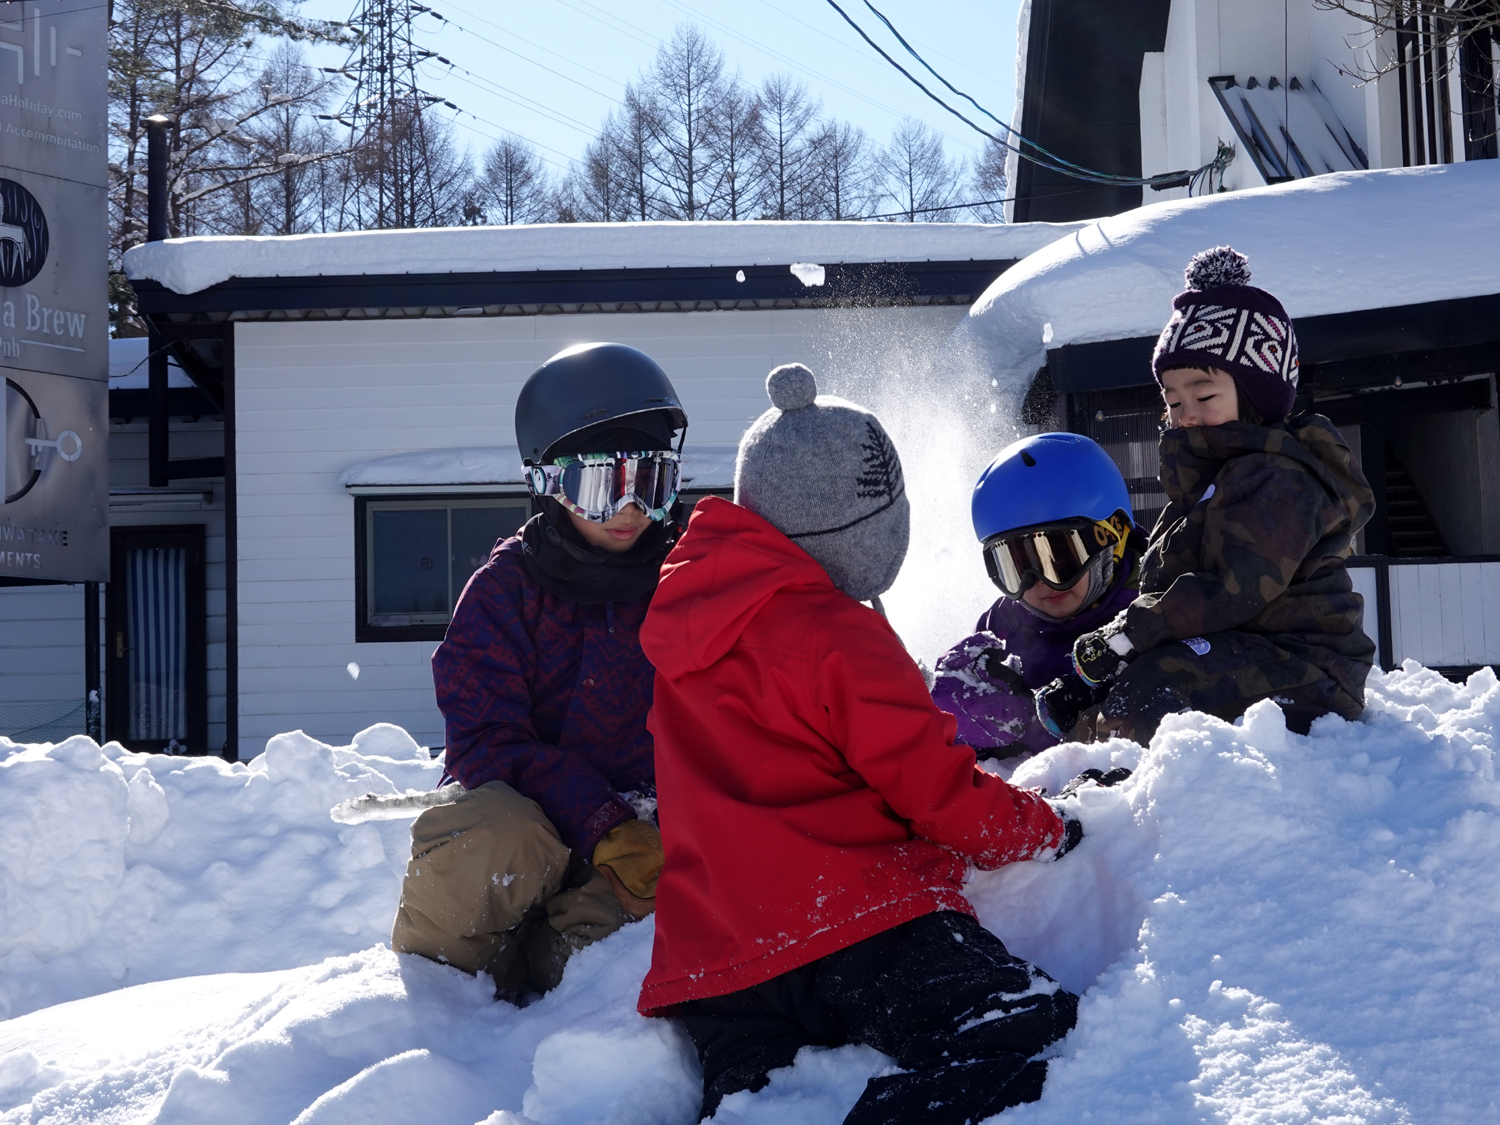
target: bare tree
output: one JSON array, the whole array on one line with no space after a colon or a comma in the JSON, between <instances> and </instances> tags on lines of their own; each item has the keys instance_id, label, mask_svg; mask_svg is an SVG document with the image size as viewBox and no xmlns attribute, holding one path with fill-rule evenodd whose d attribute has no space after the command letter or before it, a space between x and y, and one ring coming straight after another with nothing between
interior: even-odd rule
<instances>
[{"instance_id":1,"label":"bare tree","mask_svg":"<svg viewBox=\"0 0 1500 1125\"><path fill-rule=\"evenodd\" d=\"M662 183L657 167L655 108L650 97L635 83L626 87L620 110L607 118L603 138L612 149L611 166L618 169L619 185L625 203L624 216L642 221L659 217L663 210L661 201Z\"/></svg>"},{"instance_id":2,"label":"bare tree","mask_svg":"<svg viewBox=\"0 0 1500 1125\"><path fill-rule=\"evenodd\" d=\"M268 89L259 72L247 63L262 36L337 41L346 35L342 25L298 19L291 0L110 0L109 68L111 187L111 260L117 269L122 251L145 241L146 118L159 113L168 117L168 231L173 235L215 231L220 220L236 228L255 221L247 187L253 181L330 158L331 153L310 151L311 145L276 151L254 136L264 120L315 100L314 88ZM133 331L133 302L121 302L117 326Z\"/></svg>"},{"instance_id":3,"label":"bare tree","mask_svg":"<svg viewBox=\"0 0 1500 1125\"><path fill-rule=\"evenodd\" d=\"M649 94L651 111L646 122L655 150L655 166L667 214L692 221L707 218L721 174L712 139L724 92L722 52L693 24L679 24L669 43L662 45L647 76L645 90Z\"/></svg>"},{"instance_id":4,"label":"bare tree","mask_svg":"<svg viewBox=\"0 0 1500 1125\"><path fill-rule=\"evenodd\" d=\"M884 177L884 197L891 200L907 221L942 221L951 218L958 176L944 153L940 136L920 121L908 118L897 131L888 147L880 153L876 163Z\"/></svg>"},{"instance_id":5,"label":"bare tree","mask_svg":"<svg viewBox=\"0 0 1500 1125\"><path fill-rule=\"evenodd\" d=\"M583 158L558 184L553 194L552 211L555 220L561 222L591 221L596 222L623 221L631 217L628 189L630 175L609 135L605 135L587 145Z\"/></svg>"},{"instance_id":6,"label":"bare tree","mask_svg":"<svg viewBox=\"0 0 1500 1125\"><path fill-rule=\"evenodd\" d=\"M1359 46L1370 47L1376 37L1388 34L1403 40L1411 49L1370 53L1368 65L1355 72L1355 76L1365 81L1372 80L1421 58L1426 59L1426 68L1441 78L1446 76L1454 62L1461 44L1474 37L1493 36L1500 28L1500 0L1312 0L1316 8L1342 12L1368 29L1369 37Z\"/></svg>"},{"instance_id":7,"label":"bare tree","mask_svg":"<svg viewBox=\"0 0 1500 1125\"><path fill-rule=\"evenodd\" d=\"M989 223L1004 223L1004 203L1007 192L1007 181L1005 171L1007 150L995 141L991 140L986 142L984 149L976 161L969 177L967 192L971 205L970 210L981 221Z\"/></svg>"},{"instance_id":8,"label":"bare tree","mask_svg":"<svg viewBox=\"0 0 1500 1125\"><path fill-rule=\"evenodd\" d=\"M839 220L858 218L870 211L873 171L867 138L863 131L844 122L826 121L808 141L807 176L817 200L817 217Z\"/></svg>"},{"instance_id":9,"label":"bare tree","mask_svg":"<svg viewBox=\"0 0 1500 1125\"><path fill-rule=\"evenodd\" d=\"M336 151L340 146L325 124L310 117L309 110L323 107L326 97L326 84L306 65L301 50L294 43L283 41L260 76L260 95L268 99L277 94L290 95L253 120L242 131L264 160L277 164L278 171L245 184L259 229L271 234L296 234L318 229L323 223L321 194L317 185L327 161L306 159Z\"/></svg>"},{"instance_id":10,"label":"bare tree","mask_svg":"<svg viewBox=\"0 0 1500 1125\"><path fill-rule=\"evenodd\" d=\"M764 217L782 220L811 217L805 213L811 197L807 174L808 153L807 144L819 107L810 97L805 87L784 74L770 76L763 84L760 93L764 154L765 183L762 210Z\"/></svg>"},{"instance_id":11,"label":"bare tree","mask_svg":"<svg viewBox=\"0 0 1500 1125\"><path fill-rule=\"evenodd\" d=\"M341 170L345 178L340 226L357 216L363 228L396 229L451 225L476 219L471 206L473 174L466 154L457 147L451 124L420 102L392 105L384 118L357 139Z\"/></svg>"},{"instance_id":12,"label":"bare tree","mask_svg":"<svg viewBox=\"0 0 1500 1125\"><path fill-rule=\"evenodd\" d=\"M737 76L726 82L711 129L710 144L720 178L714 186L714 217L738 220L753 217L763 181L763 170L759 162L763 146L764 134L760 101L753 91L746 89Z\"/></svg>"},{"instance_id":13,"label":"bare tree","mask_svg":"<svg viewBox=\"0 0 1500 1125\"><path fill-rule=\"evenodd\" d=\"M541 160L531 146L519 138L508 136L497 141L485 155L481 172L476 181L475 192L486 220L503 225L544 221L554 206L546 172Z\"/></svg>"}]
</instances>

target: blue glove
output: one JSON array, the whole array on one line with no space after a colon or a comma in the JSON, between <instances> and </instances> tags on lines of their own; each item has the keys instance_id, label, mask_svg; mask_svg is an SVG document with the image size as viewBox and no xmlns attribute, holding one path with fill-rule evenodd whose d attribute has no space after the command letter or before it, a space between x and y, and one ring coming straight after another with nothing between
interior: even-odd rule
<instances>
[{"instance_id":1,"label":"blue glove","mask_svg":"<svg viewBox=\"0 0 1500 1125\"><path fill-rule=\"evenodd\" d=\"M1107 688L1101 685L1089 685L1076 675L1065 675L1054 680L1037 691L1035 698L1036 715L1043 726L1057 741L1067 741L1080 716L1088 709L1099 704L1107 695Z\"/></svg>"}]
</instances>

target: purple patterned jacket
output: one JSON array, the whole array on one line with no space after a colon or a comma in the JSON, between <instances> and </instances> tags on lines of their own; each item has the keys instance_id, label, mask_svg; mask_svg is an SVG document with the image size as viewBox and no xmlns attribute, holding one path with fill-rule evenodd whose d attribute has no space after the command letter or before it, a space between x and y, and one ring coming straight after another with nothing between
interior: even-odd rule
<instances>
[{"instance_id":1,"label":"purple patterned jacket","mask_svg":"<svg viewBox=\"0 0 1500 1125\"><path fill-rule=\"evenodd\" d=\"M546 592L528 578L521 565L521 539L514 537L500 542L464 589L445 638L432 659L437 702L446 724L446 774L469 789L498 779L537 803L575 854L588 858L598 840L612 827L636 814L621 792L654 792L653 744L645 722L652 700L654 671L643 654L637 635L651 598L624 603L586 604L564 600Z\"/></svg>"},{"instance_id":2,"label":"purple patterned jacket","mask_svg":"<svg viewBox=\"0 0 1500 1125\"><path fill-rule=\"evenodd\" d=\"M977 621L976 632L953 647L936 662L933 701L958 719L958 738L984 755L984 751L1014 746L1014 753L1039 750L1057 743L1036 718L1034 699L1030 693L1072 670L1071 657L1073 642L1081 635L1103 626L1138 596L1132 578L1138 567L1133 553L1127 553L1108 590L1097 602L1067 620L1046 620L1029 611L1013 599L1002 597ZM1028 692L1020 695L1003 678L990 671L988 651L998 648L1003 662L1018 675Z\"/></svg>"}]
</instances>

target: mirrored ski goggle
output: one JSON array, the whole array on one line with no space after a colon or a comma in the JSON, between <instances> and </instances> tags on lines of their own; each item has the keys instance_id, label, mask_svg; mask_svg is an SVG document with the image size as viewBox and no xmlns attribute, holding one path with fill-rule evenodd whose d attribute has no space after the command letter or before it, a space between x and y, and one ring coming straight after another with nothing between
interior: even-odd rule
<instances>
[{"instance_id":1,"label":"mirrored ski goggle","mask_svg":"<svg viewBox=\"0 0 1500 1125\"><path fill-rule=\"evenodd\" d=\"M983 545L986 567L992 581L1009 597L1018 597L1037 581L1057 590L1068 590L1084 575L1093 559L1105 550L1113 550L1121 540L1119 532L1110 522L1081 520L990 538Z\"/></svg>"},{"instance_id":2,"label":"mirrored ski goggle","mask_svg":"<svg viewBox=\"0 0 1500 1125\"><path fill-rule=\"evenodd\" d=\"M653 521L664 520L678 493L680 482L680 455L673 451L594 453L555 457L554 463L528 468L528 485L533 496L554 496L564 508L592 522L606 523L632 502L641 507Z\"/></svg>"}]
</instances>

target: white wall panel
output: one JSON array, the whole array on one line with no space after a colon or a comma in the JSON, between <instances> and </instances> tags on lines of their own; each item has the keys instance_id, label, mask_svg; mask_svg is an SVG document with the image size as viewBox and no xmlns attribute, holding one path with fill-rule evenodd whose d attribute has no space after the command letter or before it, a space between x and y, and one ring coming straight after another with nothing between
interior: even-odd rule
<instances>
[{"instance_id":1,"label":"white wall panel","mask_svg":"<svg viewBox=\"0 0 1500 1125\"><path fill-rule=\"evenodd\" d=\"M337 477L352 464L391 454L441 448L514 445L513 410L520 387L536 366L568 344L604 339L634 344L661 362L683 398L694 443L732 443L768 406L763 387L770 367L797 359L818 372L822 390L852 394L869 371L901 354L929 353L967 313L965 306L866 310L779 310L237 325L235 341L239 503L241 756L254 756L276 732L298 728L335 743L378 721L395 721L427 745L444 741L429 672L434 642L354 643L354 503ZM357 682L344 669L351 660L362 667Z\"/></svg>"}]
</instances>

